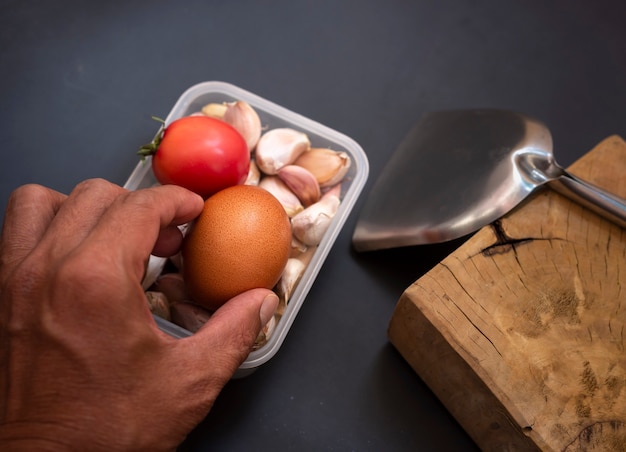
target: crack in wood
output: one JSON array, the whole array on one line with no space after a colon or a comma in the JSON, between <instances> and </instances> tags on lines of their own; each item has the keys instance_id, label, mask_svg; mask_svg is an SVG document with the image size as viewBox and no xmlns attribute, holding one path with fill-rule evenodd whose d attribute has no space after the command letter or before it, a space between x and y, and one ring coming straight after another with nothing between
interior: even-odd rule
<instances>
[{"instance_id":1,"label":"crack in wood","mask_svg":"<svg viewBox=\"0 0 626 452\"><path fill-rule=\"evenodd\" d=\"M516 246L522 244L529 243L535 240L545 240L547 239L527 238L513 238L507 235L503 228L501 220L497 220L490 224L490 226L493 230L496 240L493 244L482 249L481 254L487 257L508 252L513 251L517 260Z\"/></svg>"},{"instance_id":2,"label":"crack in wood","mask_svg":"<svg viewBox=\"0 0 626 452\"><path fill-rule=\"evenodd\" d=\"M444 293L444 299L451 302L473 327L488 341L499 356L503 356L494 343L485 332L484 333L481 329L468 315L456 302Z\"/></svg>"}]
</instances>

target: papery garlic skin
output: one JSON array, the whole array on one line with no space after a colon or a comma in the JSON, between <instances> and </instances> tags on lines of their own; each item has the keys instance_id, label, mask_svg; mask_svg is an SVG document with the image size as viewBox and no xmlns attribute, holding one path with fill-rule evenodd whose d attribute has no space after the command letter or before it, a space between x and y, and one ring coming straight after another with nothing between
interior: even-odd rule
<instances>
[{"instance_id":1,"label":"papery garlic skin","mask_svg":"<svg viewBox=\"0 0 626 452\"><path fill-rule=\"evenodd\" d=\"M306 152L302 153L294 162L294 164L305 168L313 174L318 182L321 188L332 186L342 181L351 166L351 158L345 151L336 151L325 148L311 148Z\"/></svg>"},{"instance_id":2,"label":"papery garlic skin","mask_svg":"<svg viewBox=\"0 0 626 452\"><path fill-rule=\"evenodd\" d=\"M258 186L270 192L282 205L290 218L304 210L304 207L298 198L284 182L277 176L265 176L261 178Z\"/></svg>"},{"instance_id":3,"label":"papery garlic skin","mask_svg":"<svg viewBox=\"0 0 626 452\"><path fill-rule=\"evenodd\" d=\"M297 165L286 165L279 169L277 174L280 179L289 187L302 203L305 208L320 200L321 195L321 190L318 182L313 174L305 168Z\"/></svg>"},{"instance_id":4,"label":"papery garlic skin","mask_svg":"<svg viewBox=\"0 0 626 452\"><path fill-rule=\"evenodd\" d=\"M302 153L310 149L310 142L307 134L289 128L276 128L265 132L258 141L255 152L255 157L257 165L262 172L268 175L275 175L279 169L286 165L293 163Z\"/></svg>"},{"instance_id":5,"label":"papery garlic skin","mask_svg":"<svg viewBox=\"0 0 626 452\"><path fill-rule=\"evenodd\" d=\"M293 235L300 241L309 246L318 245L321 241L340 205L340 199L332 192L326 194L316 203L306 208L291 219Z\"/></svg>"}]
</instances>

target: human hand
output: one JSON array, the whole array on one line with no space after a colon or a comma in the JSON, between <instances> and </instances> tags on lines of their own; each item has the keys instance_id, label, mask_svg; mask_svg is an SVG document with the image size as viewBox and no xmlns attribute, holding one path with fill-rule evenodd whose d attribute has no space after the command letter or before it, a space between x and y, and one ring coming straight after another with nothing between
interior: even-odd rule
<instances>
[{"instance_id":1,"label":"human hand","mask_svg":"<svg viewBox=\"0 0 626 452\"><path fill-rule=\"evenodd\" d=\"M196 334L186 339L174 339L159 330L150 314L141 282L150 252L164 256L175 254L183 240L177 227L198 216L203 206L201 197L174 185L130 192L102 180L89 180L78 185L68 197L35 184L18 188L10 198L0 241L0 450L173 450L206 415L223 387L246 358L262 326L272 317L279 299L268 289L256 289L239 295L222 306Z\"/></svg>"}]
</instances>

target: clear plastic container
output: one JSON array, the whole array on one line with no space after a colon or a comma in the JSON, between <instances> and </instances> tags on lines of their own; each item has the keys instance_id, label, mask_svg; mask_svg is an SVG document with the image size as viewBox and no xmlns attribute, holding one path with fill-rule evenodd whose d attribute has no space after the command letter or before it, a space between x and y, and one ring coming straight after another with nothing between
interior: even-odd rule
<instances>
[{"instance_id":1,"label":"clear plastic container","mask_svg":"<svg viewBox=\"0 0 626 452\"><path fill-rule=\"evenodd\" d=\"M342 200L338 210L298 284L294 289L285 311L268 341L258 349L251 352L235 374L235 378L246 376L268 361L277 353L292 325L329 252L351 211L367 180L369 169L367 158L362 148L352 139L332 129L231 84L217 81L208 81L193 86L183 93L165 120L166 125L178 118L200 111L204 105L214 102L228 102L243 100L249 103L259 114L264 130L280 127L289 127L307 133L313 147L326 147L334 150L347 152L351 158L351 168L342 183L341 194ZM149 187L158 184L152 173L149 158L143 162L139 162L124 186L130 190ZM181 338L192 335L191 332L155 315L158 328L174 337ZM149 263L147 274L159 273L165 263L165 259L151 256Z\"/></svg>"}]
</instances>

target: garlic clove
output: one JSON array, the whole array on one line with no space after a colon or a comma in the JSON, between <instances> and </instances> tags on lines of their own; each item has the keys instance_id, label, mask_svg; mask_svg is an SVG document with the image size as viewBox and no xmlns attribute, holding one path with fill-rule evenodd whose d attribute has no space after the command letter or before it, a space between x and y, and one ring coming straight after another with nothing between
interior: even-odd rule
<instances>
[{"instance_id":1,"label":"garlic clove","mask_svg":"<svg viewBox=\"0 0 626 452\"><path fill-rule=\"evenodd\" d=\"M234 127L244 138L250 152L252 152L257 144L261 135L262 127L260 118L254 108L248 103L241 100L234 101L236 102L212 103L203 106L202 111L205 115L220 119Z\"/></svg>"},{"instance_id":2,"label":"garlic clove","mask_svg":"<svg viewBox=\"0 0 626 452\"><path fill-rule=\"evenodd\" d=\"M298 258L289 258L286 264L282 274L275 288L276 293L282 302L286 305L289 301L296 285L298 283L306 268L306 264Z\"/></svg>"},{"instance_id":3,"label":"garlic clove","mask_svg":"<svg viewBox=\"0 0 626 452\"><path fill-rule=\"evenodd\" d=\"M294 236L292 234L291 250L290 257L296 257L301 254L305 252L306 252L309 247L303 243Z\"/></svg>"},{"instance_id":4,"label":"garlic clove","mask_svg":"<svg viewBox=\"0 0 626 452\"><path fill-rule=\"evenodd\" d=\"M201 113L207 116L223 120L224 115L227 109L226 103L210 103L201 108Z\"/></svg>"},{"instance_id":5,"label":"garlic clove","mask_svg":"<svg viewBox=\"0 0 626 452\"><path fill-rule=\"evenodd\" d=\"M241 133L247 143L248 149L251 153L254 150L260 138L262 129L260 118L257 113L251 105L244 101L239 100L233 103L226 104L228 107L224 115L224 121L230 124Z\"/></svg>"},{"instance_id":6,"label":"garlic clove","mask_svg":"<svg viewBox=\"0 0 626 452\"><path fill-rule=\"evenodd\" d=\"M341 183L338 183L332 186L326 187L325 186L322 196L335 196L341 199Z\"/></svg>"},{"instance_id":7,"label":"garlic clove","mask_svg":"<svg viewBox=\"0 0 626 452\"><path fill-rule=\"evenodd\" d=\"M146 291L145 293L150 311L154 314L166 320L171 320L170 311L170 307L169 302L167 298L163 293L155 291Z\"/></svg>"},{"instance_id":8,"label":"garlic clove","mask_svg":"<svg viewBox=\"0 0 626 452\"><path fill-rule=\"evenodd\" d=\"M264 325L256 339L252 350L256 350L266 344L271 337L274 331L278 321L276 315L270 319L266 325Z\"/></svg>"},{"instance_id":9,"label":"garlic clove","mask_svg":"<svg viewBox=\"0 0 626 452\"><path fill-rule=\"evenodd\" d=\"M259 171L258 167L253 159L251 159L250 162L250 166L247 178L245 182L243 183L246 185L259 185L260 180L261 176L260 169Z\"/></svg>"},{"instance_id":10,"label":"garlic clove","mask_svg":"<svg viewBox=\"0 0 626 452\"><path fill-rule=\"evenodd\" d=\"M154 285L154 290L163 293L169 301L170 304L174 304L185 300L188 298L185 283L181 273L163 273L157 280Z\"/></svg>"},{"instance_id":11,"label":"garlic clove","mask_svg":"<svg viewBox=\"0 0 626 452\"><path fill-rule=\"evenodd\" d=\"M194 333L204 325L211 315L211 312L191 302L185 301L186 302L174 303L171 307L171 318L172 322L184 328L193 333Z\"/></svg>"},{"instance_id":12,"label":"garlic clove","mask_svg":"<svg viewBox=\"0 0 626 452\"><path fill-rule=\"evenodd\" d=\"M277 176L266 176L261 178L258 186L265 189L275 196L283 206L287 214L290 218L305 209L298 198L284 182Z\"/></svg>"},{"instance_id":13,"label":"garlic clove","mask_svg":"<svg viewBox=\"0 0 626 452\"><path fill-rule=\"evenodd\" d=\"M281 276L275 288L277 294L282 303L286 306L290 299L297 284L300 280L316 251L317 247L308 247L307 249L296 256L293 256L289 258Z\"/></svg>"},{"instance_id":14,"label":"garlic clove","mask_svg":"<svg viewBox=\"0 0 626 452\"><path fill-rule=\"evenodd\" d=\"M306 152L302 153L293 163L296 165L304 167L313 174L322 188L334 185L341 181L347 173L351 165L351 158L346 152L340 151L336 151L326 148L311 148Z\"/></svg>"},{"instance_id":15,"label":"garlic clove","mask_svg":"<svg viewBox=\"0 0 626 452\"><path fill-rule=\"evenodd\" d=\"M309 246L306 251L295 257L303 263L308 266L308 265L312 259L317 248L317 246Z\"/></svg>"},{"instance_id":16,"label":"garlic clove","mask_svg":"<svg viewBox=\"0 0 626 452\"><path fill-rule=\"evenodd\" d=\"M255 157L257 165L262 172L269 175L275 175L279 169L294 162L299 156L310 148L310 141L306 134L290 128L276 128L268 131L262 135L257 144L255 152Z\"/></svg>"},{"instance_id":17,"label":"garlic clove","mask_svg":"<svg viewBox=\"0 0 626 452\"><path fill-rule=\"evenodd\" d=\"M291 219L293 235L304 244L309 246L318 245L326 232L340 204L340 198L331 192L326 194L316 203L306 208L297 214Z\"/></svg>"},{"instance_id":18,"label":"garlic clove","mask_svg":"<svg viewBox=\"0 0 626 452\"><path fill-rule=\"evenodd\" d=\"M315 177L312 173L303 167L295 165L286 165L279 169L277 175L294 193L302 203L305 208L320 200L321 194L320 186Z\"/></svg>"}]
</instances>

